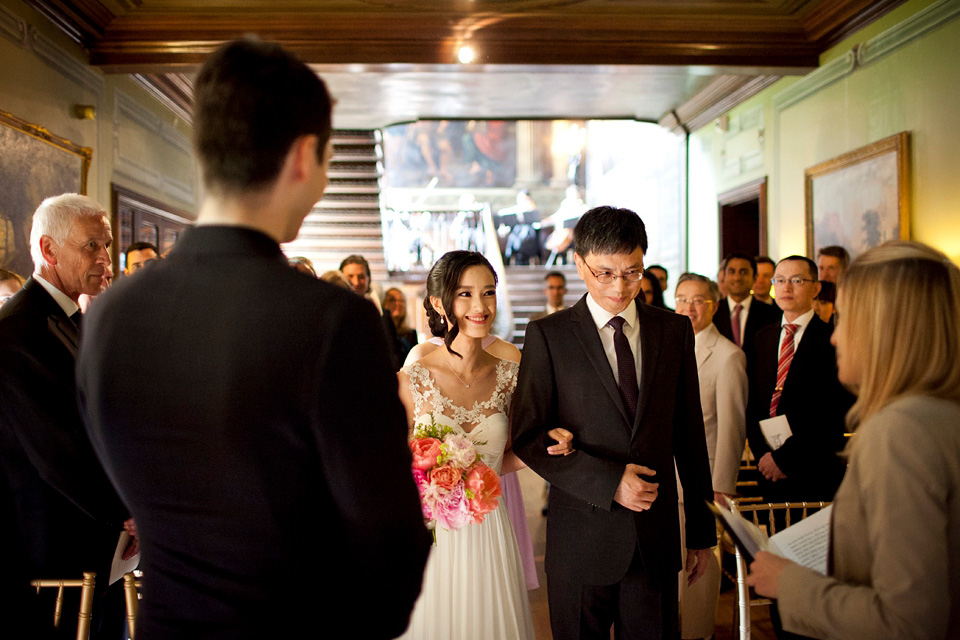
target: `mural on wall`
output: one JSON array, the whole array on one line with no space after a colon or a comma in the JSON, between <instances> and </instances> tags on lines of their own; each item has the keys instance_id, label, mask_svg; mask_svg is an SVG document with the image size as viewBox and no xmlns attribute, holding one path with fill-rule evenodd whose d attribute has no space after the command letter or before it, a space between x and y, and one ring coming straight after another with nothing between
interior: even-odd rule
<instances>
[{"instance_id":1,"label":"mural on wall","mask_svg":"<svg viewBox=\"0 0 960 640\"><path fill-rule=\"evenodd\" d=\"M516 122L489 120L423 120L384 128L385 186L423 188L429 185L444 187L486 187L497 188L512 187L516 179Z\"/></svg>"},{"instance_id":2,"label":"mural on wall","mask_svg":"<svg viewBox=\"0 0 960 640\"><path fill-rule=\"evenodd\" d=\"M894 135L812 167L805 171L807 227L807 254L813 256L819 248L830 245L844 246L853 257L888 240L909 238L908 147L909 137L906 131Z\"/></svg>"},{"instance_id":3,"label":"mural on wall","mask_svg":"<svg viewBox=\"0 0 960 640\"><path fill-rule=\"evenodd\" d=\"M33 213L45 198L69 192L85 194L87 177L93 151L54 135L42 127L24 121L11 114L0 111L0 267L28 277L34 269L29 250L29 236Z\"/></svg>"}]
</instances>

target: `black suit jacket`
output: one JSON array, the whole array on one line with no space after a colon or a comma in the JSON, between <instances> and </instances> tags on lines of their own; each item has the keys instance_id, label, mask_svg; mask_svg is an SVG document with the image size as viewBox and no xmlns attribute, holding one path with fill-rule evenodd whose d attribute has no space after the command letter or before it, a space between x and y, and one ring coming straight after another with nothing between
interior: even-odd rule
<instances>
[{"instance_id":1,"label":"black suit jacket","mask_svg":"<svg viewBox=\"0 0 960 640\"><path fill-rule=\"evenodd\" d=\"M628 416L584 295L576 305L529 324L512 408L513 449L529 466L551 483L546 556L546 572L562 572L586 584L611 584L620 580L626 573L638 545L649 571L676 572L681 566L678 502L674 465L675 458L686 496L687 548L708 548L716 544L714 520L703 502L713 497L701 410L692 326L686 318L637 302L641 345L640 401L636 417ZM627 463L641 464L655 470L660 493L650 510L638 513L620 506L613 498ZM569 456L549 456L545 449L553 442L546 433L556 426L572 431L577 451Z\"/></svg>"},{"instance_id":2,"label":"black suit jacket","mask_svg":"<svg viewBox=\"0 0 960 640\"><path fill-rule=\"evenodd\" d=\"M768 305L754 299L751 303L744 328L741 347L746 351L750 351L757 333L763 328L772 324L779 324L783 313L776 304ZM731 321L731 311L728 298L724 298L717 304L717 310L713 318L713 322L723 336L727 337L730 341L734 341Z\"/></svg>"},{"instance_id":3,"label":"black suit jacket","mask_svg":"<svg viewBox=\"0 0 960 640\"><path fill-rule=\"evenodd\" d=\"M92 441L136 519L142 542L143 593L137 639L294 637L308 620L318 634L331 637L392 637L404 630L419 589L430 544L412 477L405 417L379 316L368 300L289 268L277 243L265 235L246 228L203 226L187 231L166 260L117 284L96 301L85 319L78 366L80 393Z\"/></svg>"},{"instance_id":4,"label":"black suit jacket","mask_svg":"<svg viewBox=\"0 0 960 640\"><path fill-rule=\"evenodd\" d=\"M776 501L787 500L831 500L842 479L845 465L838 453L844 446L845 416L855 399L838 381L835 349L830 343L832 328L814 315L804 332L791 364L777 408L777 415L786 415L793 434L773 455L775 463L788 477L773 483L760 477L760 488L765 499ZM770 449L760 430L759 421L770 417L769 409L776 382L781 324L765 326L757 335L754 349L748 353L748 375L751 385L747 413L747 437L757 461Z\"/></svg>"},{"instance_id":5,"label":"black suit jacket","mask_svg":"<svg viewBox=\"0 0 960 640\"><path fill-rule=\"evenodd\" d=\"M16 602L4 601L12 607L29 606L21 597L30 578L81 578L83 570L98 572L98 589L105 588L109 567L127 512L94 453L78 412L75 379L75 361L79 330L49 293L31 276L19 292L0 309L0 465L2 469L0 493L0 539L7 563L2 579L4 594L18 594Z\"/></svg>"}]
</instances>

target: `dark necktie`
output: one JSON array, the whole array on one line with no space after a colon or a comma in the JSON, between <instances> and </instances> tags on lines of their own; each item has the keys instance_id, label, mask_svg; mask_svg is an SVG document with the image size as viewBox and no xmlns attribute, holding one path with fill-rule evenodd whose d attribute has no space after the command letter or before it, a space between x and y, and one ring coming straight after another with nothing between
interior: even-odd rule
<instances>
[{"instance_id":1,"label":"dark necktie","mask_svg":"<svg viewBox=\"0 0 960 640\"><path fill-rule=\"evenodd\" d=\"M70 316L70 318L74 323L78 329L80 328L82 316L82 312L79 310Z\"/></svg>"},{"instance_id":2,"label":"dark necktie","mask_svg":"<svg viewBox=\"0 0 960 640\"><path fill-rule=\"evenodd\" d=\"M733 340L738 347L742 347L741 328L741 314L743 306L739 303L735 305L733 312L732 329Z\"/></svg>"},{"instance_id":3,"label":"dark necktie","mask_svg":"<svg viewBox=\"0 0 960 640\"><path fill-rule=\"evenodd\" d=\"M619 316L614 316L608 323L614 330L614 344L617 360L618 380L620 392L630 416L636 415L639 394L634 356L623 330L625 319Z\"/></svg>"}]
</instances>

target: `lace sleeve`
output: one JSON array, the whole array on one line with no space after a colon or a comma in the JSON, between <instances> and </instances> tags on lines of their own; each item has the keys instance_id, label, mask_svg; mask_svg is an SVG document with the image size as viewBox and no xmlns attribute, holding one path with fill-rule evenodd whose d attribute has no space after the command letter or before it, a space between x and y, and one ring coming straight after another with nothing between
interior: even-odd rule
<instances>
[{"instance_id":1,"label":"lace sleeve","mask_svg":"<svg viewBox=\"0 0 960 640\"><path fill-rule=\"evenodd\" d=\"M497 383L496 390L494 394L497 409L509 415L509 411L513 394L515 390L517 382L517 373L519 369L519 364L512 362L503 360L498 364L497 371Z\"/></svg>"},{"instance_id":2,"label":"lace sleeve","mask_svg":"<svg viewBox=\"0 0 960 640\"><path fill-rule=\"evenodd\" d=\"M401 369L409 378L410 382L410 386L414 402L414 416L419 416L423 415L423 409L425 394L430 385L430 381L427 370L418 363L415 362Z\"/></svg>"}]
</instances>

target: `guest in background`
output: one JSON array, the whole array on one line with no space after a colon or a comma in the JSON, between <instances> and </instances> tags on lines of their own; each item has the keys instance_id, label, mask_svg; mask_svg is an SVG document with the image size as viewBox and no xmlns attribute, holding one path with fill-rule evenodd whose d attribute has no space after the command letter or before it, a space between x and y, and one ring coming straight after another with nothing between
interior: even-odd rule
<instances>
[{"instance_id":1,"label":"guest in background","mask_svg":"<svg viewBox=\"0 0 960 640\"><path fill-rule=\"evenodd\" d=\"M544 311L534 313L530 317L530 322L540 319L564 308L564 296L567 292L566 279L565 275L561 272L557 271L551 271L545 277L545 282L544 293L546 297L546 307Z\"/></svg>"},{"instance_id":2,"label":"guest in background","mask_svg":"<svg viewBox=\"0 0 960 640\"><path fill-rule=\"evenodd\" d=\"M656 276L646 271L644 271L640 281L643 298L646 304L663 309L667 309L663 297L663 293L659 281Z\"/></svg>"},{"instance_id":3,"label":"guest in background","mask_svg":"<svg viewBox=\"0 0 960 640\"><path fill-rule=\"evenodd\" d=\"M714 322L721 334L746 351L750 351L756 333L764 327L778 322L781 315L780 309L764 304L755 304L751 292L755 284L757 265L753 257L743 252L733 252L725 258L725 281L727 289L727 296L719 302Z\"/></svg>"},{"instance_id":4,"label":"guest in background","mask_svg":"<svg viewBox=\"0 0 960 640\"><path fill-rule=\"evenodd\" d=\"M49 594L28 593L29 579L80 577L84 571L97 572L93 626L94 638L120 638L123 624L123 587L108 588L110 565L125 524L132 524L129 514L95 454L78 409L75 365L80 333L79 296L99 294L109 272L112 235L108 213L94 200L75 193L45 199L34 214L29 243L36 271L0 311L0 495L4 496L0 518L0 540L6 553L4 575L0 582L0 593L5 611L18 613L5 617L4 630L12 638L44 637L43 630L50 624L53 595L50 591L49 609L32 618L31 609ZM76 625L80 594L70 589L61 626L66 633Z\"/></svg>"},{"instance_id":5,"label":"guest in background","mask_svg":"<svg viewBox=\"0 0 960 640\"><path fill-rule=\"evenodd\" d=\"M329 270L320 275L319 278L324 281L346 289L352 291L353 289L350 283L340 270Z\"/></svg>"},{"instance_id":6,"label":"guest in background","mask_svg":"<svg viewBox=\"0 0 960 640\"><path fill-rule=\"evenodd\" d=\"M376 294L374 289L369 262L362 256L354 254L344 259L341 263L339 269L350 284L355 293L364 297L371 301L382 314L382 309L379 298Z\"/></svg>"},{"instance_id":7,"label":"guest in background","mask_svg":"<svg viewBox=\"0 0 960 640\"><path fill-rule=\"evenodd\" d=\"M770 258L766 256L758 256L755 258L756 264L756 276L753 288L753 297L757 300L769 305L773 305L773 299L770 294L775 267L775 262Z\"/></svg>"},{"instance_id":8,"label":"guest in background","mask_svg":"<svg viewBox=\"0 0 960 640\"><path fill-rule=\"evenodd\" d=\"M836 298L836 286L833 282L825 281L821 281L821 287L820 291L814 299L813 307L815 312L820 319L832 326L834 322L833 318Z\"/></svg>"},{"instance_id":9,"label":"guest in background","mask_svg":"<svg viewBox=\"0 0 960 640\"><path fill-rule=\"evenodd\" d=\"M832 245L821 248L817 254L817 258L818 274L820 281L831 282L835 284L839 282L839 278L850 263L850 256L848 252L844 247L836 245Z\"/></svg>"},{"instance_id":10,"label":"guest in background","mask_svg":"<svg viewBox=\"0 0 960 640\"><path fill-rule=\"evenodd\" d=\"M23 277L11 271L4 269L0 269L0 307L2 307L10 297L22 288L24 281Z\"/></svg>"},{"instance_id":11,"label":"guest in background","mask_svg":"<svg viewBox=\"0 0 960 640\"><path fill-rule=\"evenodd\" d=\"M389 288L385 293L382 304L385 314L388 314L395 328L395 340L398 363L403 363L410 351L418 342L418 336L416 330L407 325L407 309L406 302L403 292L397 288Z\"/></svg>"},{"instance_id":12,"label":"guest in background","mask_svg":"<svg viewBox=\"0 0 960 640\"><path fill-rule=\"evenodd\" d=\"M317 276L313 263L307 258L302 256L288 257L288 264L299 272L316 278Z\"/></svg>"},{"instance_id":13,"label":"guest in background","mask_svg":"<svg viewBox=\"0 0 960 640\"><path fill-rule=\"evenodd\" d=\"M855 399L838 382L835 349L830 343L832 329L813 313L813 300L820 288L815 262L803 256L789 256L778 263L773 280L777 305L783 310L783 322L766 326L757 333L753 349L747 351L748 375L750 382L747 429L750 446L758 462L760 492L766 502L831 500L843 476L845 465L839 454L844 445L844 417ZM759 421L785 415L792 433L778 447L770 445L763 436Z\"/></svg>"},{"instance_id":14,"label":"guest in background","mask_svg":"<svg viewBox=\"0 0 960 640\"><path fill-rule=\"evenodd\" d=\"M148 242L138 241L130 244L124 252L124 275L128 276L152 262L160 258L157 248L154 244Z\"/></svg>"},{"instance_id":15,"label":"guest in background","mask_svg":"<svg viewBox=\"0 0 960 640\"><path fill-rule=\"evenodd\" d=\"M758 553L747 581L762 596L776 598L784 629L816 638L960 638L960 465L960 271L944 254L919 243L891 242L863 253L847 270L839 288L837 306L841 314L834 336L840 380L859 396L847 416L847 426L854 434L846 448L850 466L834 500L831 529L829 574L825 576L767 552Z\"/></svg>"},{"instance_id":16,"label":"guest in background","mask_svg":"<svg viewBox=\"0 0 960 640\"><path fill-rule=\"evenodd\" d=\"M736 495L736 483L744 447L746 428L745 416L748 388L745 353L721 334L712 322L720 296L716 284L704 276L686 272L679 279L676 289L676 312L690 318L694 331L700 395L715 500L723 503L724 497ZM710 555L705 577L690 587L681 579L681 638L710 638L713 634L720 584L720 568L715 555ZM680 497L681 529L683 534L683 495L681 487Z\"/></svg>"},{"instance_id":17,"label":"guest in background","mask_svg":"<svg viewBox=\"0 0 960 640\"><path fill-rule=\"evenodd\" d=\"M644 270L655 276L659 283L666 310L672 310L670 307L666 306L668 286L668 270L661 265L657 264L648 267Z\"/></svg>"}]
</instances>

